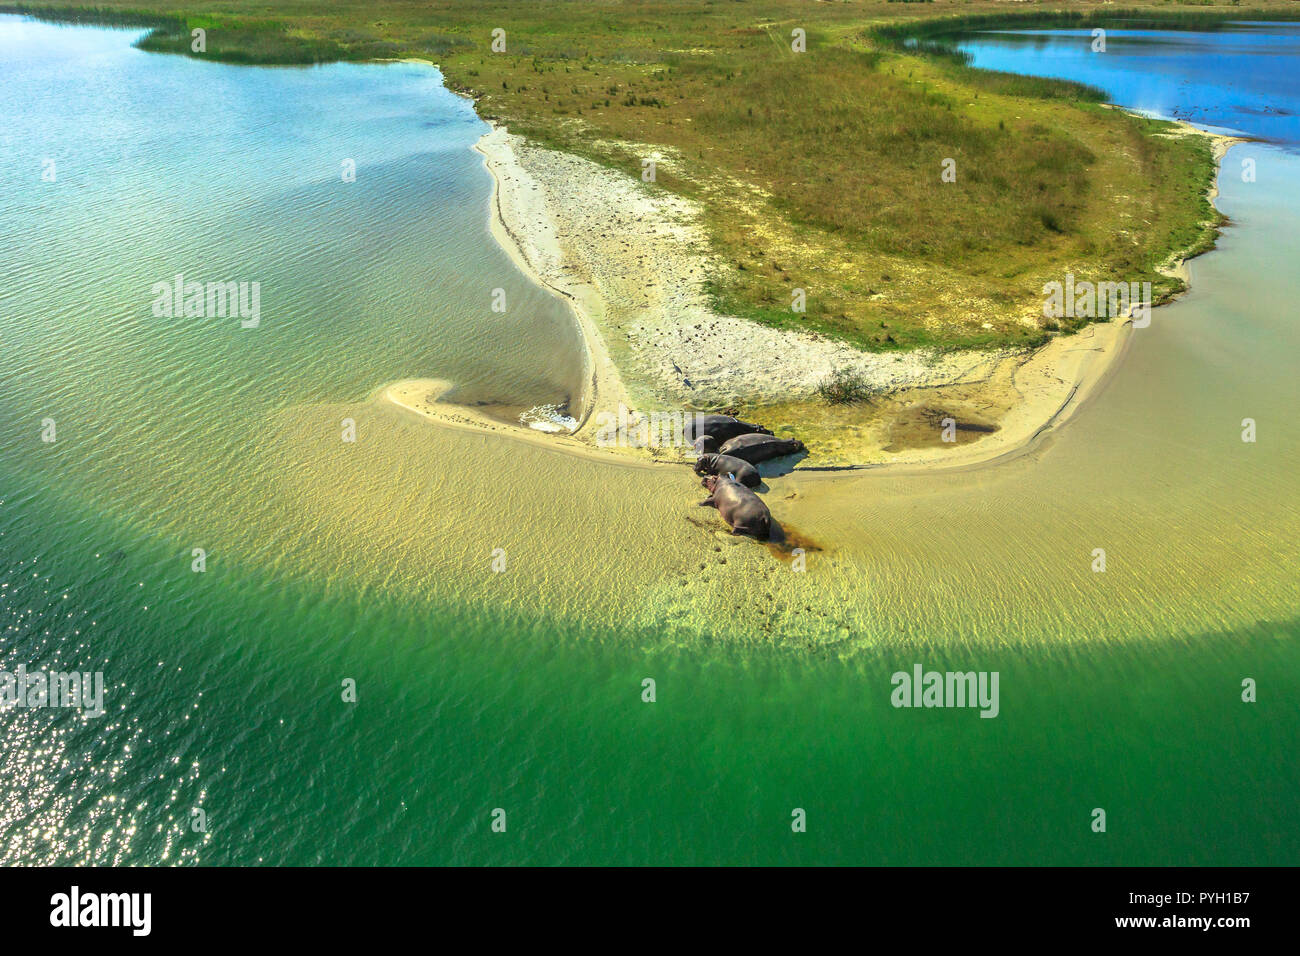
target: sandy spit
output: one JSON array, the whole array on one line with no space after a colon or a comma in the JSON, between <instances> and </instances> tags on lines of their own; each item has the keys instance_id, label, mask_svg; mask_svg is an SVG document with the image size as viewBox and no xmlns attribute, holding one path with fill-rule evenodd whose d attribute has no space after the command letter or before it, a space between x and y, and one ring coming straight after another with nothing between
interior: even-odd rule
<instances>
[{"instance_id":1,"label":"sandy spit","mask_svg":"<svg viewBox=\"0 0 1300 956\"><path fill-rule=\"evenodd\" d=\"M965 352L937 359L925 353L864 353L816 335L774 329L711 311L703 285L711 263L696 211L687 200L647 187L632 176L572 155L536 146L496 125L475 144L495 182L487 225L521 270L571 302L586 344L586 383L580 427L572 437L556 437L509 427L437 401L443 383L397 383L384 391L385 400L443 424L492 430L503 436L550 444L559 451L607 456L631 465L628 449L598 448L594 438L603 414L616 414L620 405L645 412L784 402L810 397L831 369L848 368L893 391L924 393L957 383L997 379L1013 399L996 432L972 444L911 450L862 467L935 469L978 465L1020 454L1070 417L1104 381L1131 338L1132 321L1122 318L1089 326L1076 335L1056 338L1031 354ZM1217 160L1238 140L1213 134ZM1211 135L1182 123L1187 133ZM1169 268L1183 270L1181 259Z\"/></svg>"}]
</instances>

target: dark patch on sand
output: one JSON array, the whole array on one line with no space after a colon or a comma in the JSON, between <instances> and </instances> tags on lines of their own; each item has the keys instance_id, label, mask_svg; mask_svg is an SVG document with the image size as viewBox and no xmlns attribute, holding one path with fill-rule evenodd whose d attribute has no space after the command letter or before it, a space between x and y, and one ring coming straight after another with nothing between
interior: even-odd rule
<instances>
[{"instance_id":1,"label":"dark patch on sand","mask_svg":"<svg viewBox=\"0 0 1300 956\"><path fill-rule=\"evenodd\" d=\"M820 552L824 550L814 539L788 524L781 524L774 520L769 539L766 543L769 550L775 556L784 561L792 560L794 551L801 548L804 553Z\"/></svg>"},{"instance_id":2,"label":"dark patch on sand","mask_svg":"<svg viewBox=\"0 0 1300 956\"><path fill-rule=\"evenodd\" d=\"M969 444L998 430L998 425L966 406L954 403L943 406L926 404L910 406L900 411L889 427L889 443L882 447L885 451L896 452L914 449ZM951 420L953 441L944 442L944 420Z\"/></svg>"}]
</instances>

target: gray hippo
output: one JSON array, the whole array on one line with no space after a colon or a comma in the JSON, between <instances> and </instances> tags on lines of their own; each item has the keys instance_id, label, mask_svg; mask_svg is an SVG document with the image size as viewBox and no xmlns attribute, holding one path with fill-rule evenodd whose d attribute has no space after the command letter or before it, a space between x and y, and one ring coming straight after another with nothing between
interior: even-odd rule
<instances>
[{"instance_id":1,"label":"gray hippo","mask_svg":"<svg viewBox=\"0 0 1300 956\"><path fill-rule=\"evenodd\" d=\"M694 465L694 470L697 475L730 475L746 487L754 488L761 484L762 479L757 469L749 463L738 458L716 454L706 454L699 457Z\"/></svg>"},{"instance_id":2,"label":"gray hippo","mask_svg":"<svg viewBox=\"0 0 1300 956\"><path fill-rule=\"evenodd\" d=\"M687 415L683 428L683 434L686 440L692 442L702 436L709 436L721 443L742 434L755 433L771 435L770 431L761 426L741 421L734 417L725 415L696 413Z\"/></svg>"},{"instance_id":3,"label":"gray hippo","mask_svg":"<svg viewBox=\"0 0 1300 956\"><path fill-rule=\"evenodd\" d=\"M692 442L694 450L698 456L717 453L721 442L712 436L708 435L701 435L694 438Z\"/></svg>"},{"instance_id":4,"label":"gray hippo","mask_svg":"<svg viewBox=\"0 0 1300 956\"><path fill-rule=\"evenodd\" d=\"M705 478L703 484L711 493L700 505L716 507L724 521L732 528L732 534L748 534L765 541L770 537L772 521L769 510L763 501L752 491L730 477L712 475Z\"/></svg>"},{"instance_id":5,"label":"gray hippo","mask_svg":"<svg viewBox=\"0 0 1300 956\"><path fill-rule=\"evenodd\" d=\"M796 439L784 439L765 434L745 434L728 440L718 450L721 455L736 457L755 465L766 460L792 454L806 450L804 444Z\"/></svg>"}]
</instances>

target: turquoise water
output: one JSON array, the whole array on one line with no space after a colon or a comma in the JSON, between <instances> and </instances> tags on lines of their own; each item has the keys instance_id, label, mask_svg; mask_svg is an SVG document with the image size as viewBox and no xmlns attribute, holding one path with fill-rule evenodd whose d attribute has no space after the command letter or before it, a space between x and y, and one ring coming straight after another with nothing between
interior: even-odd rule
<instances>
[{"instance_id":1,"label":"turquoise water","mask_svg":"<svg viewBox=\"0 0 1300 956\"><path fill-rule=\"evenodd\" d=\"M230 415L255 415L293 390L307 403L363 395L386 376L453 379L463 400L521 405L577 399L582 377L581 353L569 309L524 279L488 235L485 203L491 180L470 147L486 130L468 102L444 89L438 71L416 64L248 70L144 53L130 46L139 32L56 26L7 16L0 34L6 92L0 184L6 198L0 248L6 279L0 294L8 345L26 351L23 374L75 378L78 364L113 365L114 389L95 397L100 402L167 400L204 387L203 375L221 373ZM152 316L154 282L172 282L178 273L193 281L259 282L261 326L253 331L221 318L161 321ZM63 397L51 387L33 403L4 409L10 414L54 413ZM490 309L495 287L506 291L507 312ZM355 182L344 181L344 161L354 164ZM40 179L51 160L55 182Z\"/></svg>"},{"instance_id":2,"label":"turquoise water","mask_svg":"<svg viewBox=\"0 0 1300 956\"><path fill-rule=\"evenodd\" d=\"M577 354L564 308L513 275L509 300L533 303L510 335L529 346L483 348L476 288L509 266L484 229L490 183L469 146L483 129L427 68L397 64L280 71L221 66L131 51L129 32L48 27L0 17L0 83L26 91L6 101L1 149L0 450L0 667L103 670L109 715L95 720L49 710L0 711L0 858L7 863L267 864L766 863L1294 863L1300 839L1294 796L1300 783L1293 426L1267 410L1296 407L1294 298L1300 161L1285 150L1259 147L1259 181L1224 180L1221 204L1235 222L1218 251L1193 264L1193 293L1155 319L1112 383L1042 454L976 475L870 481L855 508L806 528L833 541L837 523L868 526L887 553L865 567L831 552L848 590L806 607L853 623L846 646L803 640L798 615L771 613L789 640L742 641L740 613L693 629L668 621L646 591L617 591L620 577L653 574L652 563L607 566L637 521L669 519L625 509L594 517L580 507L594 463L532 503L558 527L559 552L585 549L606 597L589 595L566 552L506 601L448 557L477 535L469 508L403 535L406 499L459 481L495 494L494 457L467 438L418 438L363 417L403 485L387 496L334 457L319 482L307 431L393 379L437 374L470 383L484 399L523 404L570 390L573 378L534 353ZM146 290L180 260L264 281L263 329L198 324L158 328ZM921 662L927 669L998 670L1002 713L891 708L890 674ZM1052 566L1061 550L1086 549L1116 521L1158 556L1143 563L1117 545L1106 580ZM1241 464L1236 438L1201 441L1217 406L1235 427L1241 404L1263 421L1257 469ZM360 199L333 181L342 149L358 154ZM38 192L44 154L53 152L69 194ZM1046 487L1077 510L1059 514L1024 493ZM190 547L212 541L209 571L191 572ZM672 590L692 554L650 583ZM642 491L650 480L614 469L608 480ZM1240 702L1242 677L1258 680L1259 703ZM59 442L38 441L45 415L59 422ZM1092 808L1107 809L1108 833L1090 832ZM463 471L435 469L435 457L467 458ZM807 833L790 831L792 809L807 810ZM657 702L641 702L643 678L656 679ZM341 701L343 679L357 681L357 704ZM207 833L188 827L195 807L207 813ZM493 808L507 811L506 833L491 831ZM736 604L753 595L734 577Z\"/></svg>"}]
</instances>

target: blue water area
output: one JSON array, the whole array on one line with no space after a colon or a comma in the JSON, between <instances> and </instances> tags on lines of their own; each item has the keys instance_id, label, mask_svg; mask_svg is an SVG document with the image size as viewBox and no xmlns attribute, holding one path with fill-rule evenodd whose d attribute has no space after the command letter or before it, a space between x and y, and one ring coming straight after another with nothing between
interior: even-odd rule
<instances>
[{"instance_id":1,"label":"blue water area","mask_svg":"<svg viewBox=\"0 0 1300 956\"><path fill-rule=\"evenodd\" d=\"M1031 29L982 32L955 38L955 46L970 55L972 65L986 69L1074 80L1102 89L1112 102L1161 117L1177 119L1208 127L1241 133L1300 149L1300 70L1296 67L1300 46L1300 23L1240 22L1212 31L1177 31L1104 27L1104 52L1098 48L1092 29Z\"/></svg>"}]
</instances>

